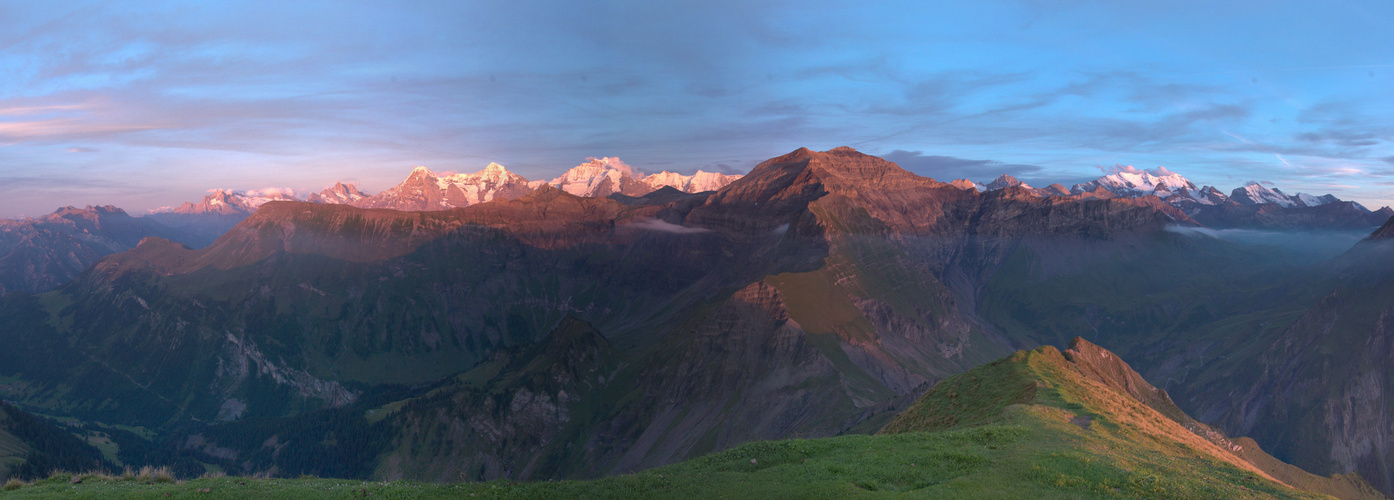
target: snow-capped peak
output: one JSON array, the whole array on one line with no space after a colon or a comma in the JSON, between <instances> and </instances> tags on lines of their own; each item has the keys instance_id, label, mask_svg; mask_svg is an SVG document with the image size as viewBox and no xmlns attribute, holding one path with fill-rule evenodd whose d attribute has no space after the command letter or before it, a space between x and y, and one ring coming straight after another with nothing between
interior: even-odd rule
<instances>
[{"instance_id":1,"label":"snow-capped peak","mask_svg":"<svg viewBox=\"0 0 1394 500\"><path fill-rule=\"evenodd\" d=\"M300 201L300 196L295 189L287 188L269 187L260 189L250 190L241 194L245 204L252 208L256 208L270 201Z\"/></svg>"},{"instance_id":2,"label":"snow-capped peak","mask_svg":"<svg viewBox=\"0 0 1394 500\"><path fill-rule=\"evenodd\" d=\"M458 174L450 176L451 181L456 183L477 181L492 182L504 182L522 180L526 182L522 177L507 170L504 166L497 163L491 162L483 169L472 174Z\"/></svg>"},{"instance_id":3,"label":"snow-capped peak","mask_svg":"<svg viewBox=\"0 0 1394 500\"><path fill-rule=\"evenodd\" d=\"M698 170L692 175L687 175L666 171L642 177L642 182L654 190L665 186L669 186L684 192L693 193L718 190L742 177L741 175L725 174Z\"/></svg>"},{"instance_id":4,"label":"snow-capped peak","mask_svg":"<svg viewBox=\"0 0 1394 500\"><path fill-rule=\"evenodd\" d=\"M1230 198L1242 204L1249 205L1272 203L1278 206L1287 208L1297 206L1297 204L1293 199L1276 188L1270 189L1257 182L1250 182L1245 187L1237 188L1230 194Z\"/></svg>"},{"instance_id":5,"label":"snow-capped peak","mask_svg":"<svg viewBox=\"0 0 1394 500\"><path fill-rule=\"evenodd\" d=\"M986 186L986 191L993 191L1014 186L1019 186L1029 190L1033 189L1031 186L1007 174L1003 174Z\"/></svg>"},{"instance_id":6,"label":"snow-capped peak","mask_svg":"<svg viewBox=\"0 0 1394 500\"><path fill-rule=\"evenodd\" d=\"M1153 195L1177 206L1200 204L1205 205L1217 204L1216 198L1209 195L1188 179L1162 166L1149 169L1139 169L1130 165L1116 165L1105 175L1093 181L1075 185L1069 190L1074 194L1096 191L1099 187L1118 196L1132 198Z\"/></svg>"},{"instance_id":7,"label":"snow-capped peak","mask_svg":"<svg viewBox=\"0 0 1394 500\"><path fill-rule=\"evenodd\" d=\"M306 200L315 203L340 204L351 204L369 196L359 191L356 184L348 184L346 185L341 182L336 182L333 186L325 189L319 193L315 193L308 196Z\"/></svg>"},{"instance_id":8,"label":"snow-capped peak","mask_svg":"<svg viewBox=\"0 0 1394 500\"><path fill-rule=\"evenodd\" d=\"M493 198L490 187L495 185L516 183L526 185L528 181L522 177L509 171L503 166L497 163L492 162L477 172L467 174L447 173L436 178L439 189L448 190L452 186L458 187L466 192L467 197L478 198L473 203L488 201ZM469 196L473 194L478 196Z\"/></svg>"},{"instance_id":9,"label":"snow-capped peak","mask_svg":"<svg viewBox=\"0 0 1394 500\"><path fill-rule=\"evenodd\" d=\"M1333 195L1329 194L1320 196L1316 196L1305 193L1298 193L1292 196L1300 205L1310 207L1320 206L1333 203L1341 201Z\"/></svg>"},{"instance_id":10,"label":"snow-capped peak","mask_svg":"<svg viewBox=\"0 0 1394 500\"><path fill-rule=\"evenodd\" d=\"M979 183L966 179L958 179L948 183L951 185L960 189L967 190L974 190L978 192L982 192L986 190L985 186Z\"/></svg>"},{"instance_id":11,"label":"snow-capped peak","mask_svg":"<svg viewBox=\"0 0 1394 500\"><path fill-rule=\"evenodd\" d=\"M1077 185L1070 190L1075 193L1091 191L1099 186L1119 196L1134 197L1156 194L1159 190L1167 195L1176 194L1183 191L1194 193L1199 191L1196 185L1182 176L1163 167L1151 169L1139 169L1129 165L1118 165L1113 168L1111 172L1093 181Z\"/></svg>"},{"instance_id":12,"label":"snow-capped peak","mask_svg":"<svg viewBox=\"0 0 1394 500\"><path fill-rule=\"evenodd\" d=\"M423 166L415 167L407 178L402 183L374 196L366 197L350 203L356 206L367 208L388 208L400 210L441 210L486 202L498 198L511 199L528 194L531 190L526 179L509 171L502 165L491 162L478 172L464 174L449 172L435 173Z\"/></svg>"},{"instance_id":13,"label":"snow-capped peak","mask_svg":"<svg viewBox=\"0 0 1394 500\"><path fill-rule=\"evenodd\" d=\"M244 191L229 189L210 189L199 203L186 202L173 209L158 209L152 213L168 212L188 214L215 213L226 214L233 214L237 213L250 214L263 204L272 201L301 201L296 189L287 188L269 187L265 188Z\"/></svg>"},{"instance_id":14,"label":"snow-capped peak","mask_svg":"<svg viewBox=\"0 0 1394 500\"><path fill-rule=\"evenodd\" d=\"M606 157L602 158L588 158L587 162L572 168L553 180L550 184L573 195L598 197L625 191L626 184L632 184L637 182L635 170L616 157Z\"/></svg>"}]
</instances>

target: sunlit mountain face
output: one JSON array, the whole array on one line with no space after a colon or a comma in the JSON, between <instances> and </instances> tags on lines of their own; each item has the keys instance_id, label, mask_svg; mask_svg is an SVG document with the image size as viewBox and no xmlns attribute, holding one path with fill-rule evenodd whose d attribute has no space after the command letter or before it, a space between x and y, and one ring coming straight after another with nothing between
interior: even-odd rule
<instances>
[{"instance_id":1,"label":"sunlit mountain face","mask_svg":"<svg viewBox=\"0 0 1394 500\"><path fill-rule=\"evenodd\" d=\"M1393 6L1364 0L1333 5L1042 4L994 1L957 5L714 3L342 5L313 1L251 7L233 2L0 6L0 351L0 491L22 497L164 495L246 490L241 496L836 498L883 495L938 498L1387 498L1394 493L1394 429L1389 428L1394 282L1394 148L1389 125Z\"/></svg>"}]
</instances>

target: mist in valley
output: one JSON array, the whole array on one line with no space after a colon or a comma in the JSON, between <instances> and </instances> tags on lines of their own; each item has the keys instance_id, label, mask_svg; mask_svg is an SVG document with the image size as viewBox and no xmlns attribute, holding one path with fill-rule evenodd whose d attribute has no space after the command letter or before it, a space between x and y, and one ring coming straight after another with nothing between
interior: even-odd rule
<instances>
[{"instance_id":1,"label":"mist in valley","mask_svg":"<svg viewBox=\"0 0 1394 500\"><path fill-rule=\"evenodd\" d=\"M1172 226L1166 230L1194 237L1208 237L1242 245L1265 248L1292 259L1293 263L1301 265L1309 265L1327 261L1348 251L1357 243L1370 235L1375 228L1355 229L1307 230L1232 229L1218 229Z\"/></svg>"}]
</instances>

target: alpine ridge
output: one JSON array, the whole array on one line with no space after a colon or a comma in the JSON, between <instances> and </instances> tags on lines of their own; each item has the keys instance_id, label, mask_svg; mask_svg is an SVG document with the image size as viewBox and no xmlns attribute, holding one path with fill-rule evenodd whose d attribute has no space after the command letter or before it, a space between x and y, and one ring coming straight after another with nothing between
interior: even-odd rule
<instances>
[{"instance_id":1,"label":"alpine ridge","mask_svg":"<svg viewBox=\"0 0 1394 500\"><path fill-rule=\"evenodd\" d=\"M652 467L755 440L791 435L829 436L884 419L930 383L1010 352L1011 342L975 316L972 293L1018 245L1003 237L1021 233L1068 243L1161 234L1171 217L1132 200L1040 198L1017 187L980 193L914 175L893 163L846 148L820 152L803 149L767 161L716 192L624 199L580 197L546 184L525 196L442 210L404 211L286 201L268 202L205 249L191 249L151 237L129 252L107 257L48 301L73 305L51 311L30 299L0 305L0 336L43 332L46 343L0 338L30 347L0 353L0 366L36 379L15 396L48 412L163 429L169 442L201 442L179 456L236 470L405 478L547 478L600 475ZM324 452L319 443L291 441L292 449L274 457L237 443L287 442L281 424L371 410L386 441L371 441L391 462L302 463L287 460ZM575 380L559 386L528 374L537 343L570 336L582 322L608 340L609 347L585 353L597 364L575 367ZM468 448L405 445L467 424L471 430L452 440ZM60 375L37 360L34 349L71 360ZM93 412L85 401L120 397L124 410ZM491 393L511 398L486 419L479 405ZM524 431L551 420L565 427L524 440ZM98 362L72 345L104 346ZM425 398L392 384L409 384L440 396ZM46 398L61 383L68 397ZM184 422L194 427L164 427L164 421ZM424 168L412 177L430 181Z\"/></svg>"},{"instance_id":2,"label":"alpine ridge","mask_svg":"<svg viewBox=\"0 0 1394 500\"><path fill-rule=\"evenodd\" d=\"M764 440L876 433L945 380L1030 346L1061 345L1082 334L1135 362L1136 374L1077 341L1070 361L1099 385L1164 414L1194 447L1235 450L1219 431L1256 437L1279 458L1325 474L1366 473L1379 455L1342 452L1337 462L1299 457L1278 429L1294 421L1254 411L1246 395L1204 390L1217 380L1232 379L1277 405L1311 414L1314 403L1283 392L1290 380L1270 374L1319 372L1226 372L1233 366L1281 366L1265 359L1318 359L1330 350L1288 348L1308 329L1283 330L1339 282L1318 280L1265 247L1241 245L1177 227L1200 223L1157 195L1119 196L1103 186L1074 195L1012 183L982 192L971 182L946 183L916 175L887 160L842 147L820 152L802 148L768 160L715 191L650 190L640 179L641 195L578 196L565 188L593 194L625 169L596 159L561 186L516 180L500 165L464 177L526 183L526 194L442 209L453 175L415 169L407 180L431 209L408 211L300 201L270 201L202 249L154 237L100 260L68 284L41 295L10 294L0 302L0 364L5 395L26 409L106 429L149 428L150 442L114 452L125 463L160 460L190 474L215 466L231 473L418 480L591 478L650 469ZM1369 431L1373 417L1342 428L1342 435L1309 434L1297 443L1316 454L1355 447L1345 436ZM1241 471L1268 470L1204 453ZM1052 429L1081 428L1065 419Z\"/></svg>"}]
</instances>

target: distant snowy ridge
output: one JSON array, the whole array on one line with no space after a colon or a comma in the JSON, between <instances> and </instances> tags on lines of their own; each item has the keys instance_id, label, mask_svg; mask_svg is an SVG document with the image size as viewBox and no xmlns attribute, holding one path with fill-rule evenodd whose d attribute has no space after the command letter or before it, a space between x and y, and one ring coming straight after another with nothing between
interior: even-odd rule
<instances>
[{"instance_id":1,"label":"distant snowy ridge","mask_svg":"<svg viewBox=\"0 0 1394 500\"><path fill-rule=\"evenodd\" d=\"M1164 200L1177 196L1188 198L1187 202L1212 205L1222 201L1207 196L1191 181L1163 167L1145 170L1129 166L1120 165L1115 167L1113 172L1090 182L1075 185L1070 190L1072 194L1080 194L1102 188L1118 196L1132 198L1153 195Z\"/></svg>"},{"instance_id":2,"label":"distant snowy ridge","mask_svg":"<svg viewBox=\"0 0 1394 500\"><path fill-rule=\"evenodd\" d=\"M497 163L491 163L476 173L436 173L423 166L416 167L402 183L376 195L355 197L347 191L358 192L351 185L346 187L339 184L313 197L310 201L348 204L365 208L387 208L399 210L441 210L487 202L497 199L511 199L529 195L545 183L574 195L586 197L603 197L618 193L631 196L641 196L667 185L687 193L719 190L742 176L701 171L688 175L664 171L654 175L646 175L616 157L590 158L550 181L530 181Z\"/></svg>"},{"instance_id":3,"label":"distant snowy ridge","mask_svg":"<svg viewBox=\"0 0 1394 500\"><path fill-rule=\"evenodd\" d=\"M508 171L505 167L496 163L490 163L480 171L466 174L450 173L438 174L423 166L415 167L402 183L376 195L349 202L349 204L363 208L386 208L398 210L441 210L486 202L497 198L512 199L532 192L527 179Z\"/></svg>"},{"instance_id":4,"label":"distant snowy ridge","mask_svg":"<svg viewBox=\"0 0 1394 500\"><path fill-rule=\"evenodd\" d=\"M150 210L150 213L204 214L250 214L266 202L283 200L292 201L300 201L296 189L286 188L270 187L266 188L244 191L228 189L211 189L198 203L186 202L174 208L166 207Z\"/></svg>"},{"instance_id":5,"label":"distant snowy ridge","mask_svg":"<svg viewBox=\"0 0 1394 500\"><path fill-rule=\"evenodd\" d=\"M742 177L738 174L724 174L699 170L694 175L684 175L666 171L644 177L642 181L655 190L667 186L689 193L695 193L707 191L716 191Z\"/></svg>"},{"instance_id":6,"label":"distant snowy ridge","mask_svg":"<svg viewBox=\"0 0 1394 500\"><path fill-rule=\"evenodd\" d=\"M1092 192L1101 188L1117 196L1133 198L1154 195L1170 204L1183 209L1192 209L1201 205L1221 205L1231 201L1243 205L1272 204L1282 208L1313 207L1342 201L1331 194L1316 196L1305 193L1289 195L1276 188L1271 189L1256 182L1250 182L1246 186L1235 189L1227 196L1212 186L1197 187L1195 183L1164 167L1141 169L1126 165L1118 165L1108 174L1089 182L1077 184L1069 190L1073 194Z\"/></svg>"},{"instance_id":7,"label":"distant snowy ridge","mask_svg":"<svg viewBox=\"0 0 1394 500\"><path fill-rule=\"evenodd\" d=\"M1284 207L1313 207L1342 201L1332 195L1315 196L1305 193L1298 193L1294 195L1288 195L1276 188L1271 189L1256 182L1251 182L1245 186L1236 189L1231 193L1230 197L1240 203L1247 205L1270 203Z\"/></svg>"}]
</instances>

